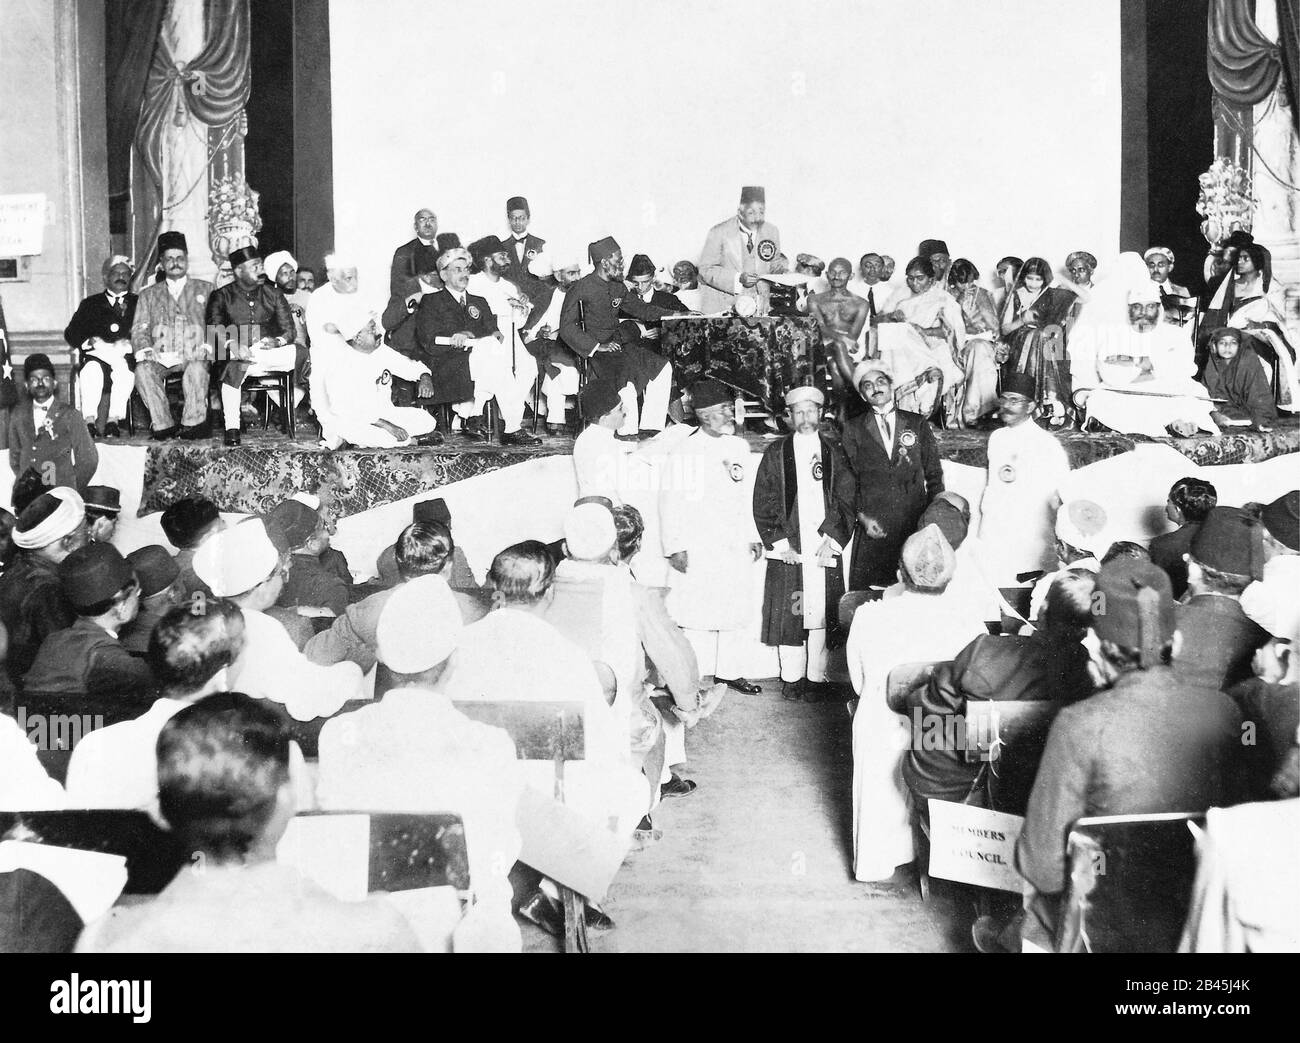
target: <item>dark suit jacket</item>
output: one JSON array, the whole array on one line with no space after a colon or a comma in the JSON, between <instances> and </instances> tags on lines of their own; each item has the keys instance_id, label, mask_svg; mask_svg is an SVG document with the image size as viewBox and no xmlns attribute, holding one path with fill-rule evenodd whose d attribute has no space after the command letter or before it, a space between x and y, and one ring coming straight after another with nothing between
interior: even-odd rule
<instances>
[{"instance_id":1,"label":"dark suit jacket","mask_svg":"<svg viewBox=\"0 0 1300 1043\"><path fill-rule=\"evenodd\" d=\"M25 690L38 693L121 697L123 701L147 708L152 702L156 686L151 669L144 660L129 653L119 641L88 618L79 617L72 625L47 636L23 682Z\"/></svg>"},{"instance_id":2,"label":"dark suit jacket","mask_svg":"<svg viewBox=\"0 0 1300 1043\"><path fill-rule=\"evenodd\" d=\"M436 343L437 338L451 336L458 332L467 332L476 337L494 336L497 332L497 320L486 300L467 293L464 308L450 291L442 290L422 297L416 316L416 341L420 354L420 359L431 369L435 391L434 402L462 402L474 398L474 385L470 375L469 354L461 348Z\"/></svg>"},{"instance_id":3,"label":"dark suit jacket","mask_svg":"<svg viewBox=\"0 0 1300 1043\"><path fill-rule=\"evenodd\" d=\"M885 531L884 539L869 539L859 530L851 562L849 589L862 589L870 585L888 585L894 582L902 545L915 530L921 514L936 495L945 489L937 443L928 422L917 414L896 409L893 453L886 453L873 411L851 419L845 424L841 446L848 464L836 477L835 492L838 509L838 530L832 534L844 546L855 525L858 510L877 520Z\"/></svg>"},{"instance_id":4,"label":"dark suit jacket","mask_svg":"<svg viewBox=\"0 0 1300 1043\"><path fill-rule=\"evenodd\" d=\"M522 263L518 261L513 234L503 239L510 262L502 273L503 277L512 282L532 299L539 280L528 271L528 264L532 257L543 250L546 241L530 233L525 236L525 256Z\"/></svg>"},{"instance_id":5,"label":"dark suit jacket","mask_svg":"<svg viewBox=\"0 0 1300 1043\"><path fill-rule=\"evenodd\" d=\"M390 295L404 298L420 289L419 272L416 271L416 251L421 244L419 238L414 238L397 248L393 256L390 272Z\"/></svg>"},{"instance_id":6,"label":"dark suit jacket","mask_svg":"<svg viewBox=\"0 0 1300 1043\"><path fill-rule=\"evenodd\" d=\"M138 298L137 294L129 292L124 295L125 310L122 316L109 304L107 292L101 292L82 299L64 332L64 338L71 348L79 348L92 336L106 341L129 340Z\"/></svg>"},{"instance_id":7,"label":"dark suit jacket","mask_svg":"<svg viewBox=\"0 0 1300 1043\"><path fill-rule=\"evenodd\" d=\"M47 636L72 624L77 617L62 591L55 564L24 551L18 553L15 560L0 579L0 619L8 633L8 654L5 665L12 680L17 684L31 666L42 643Z\"/></svg>"},{"instance_id":8,"label":"dark suit jacket","mask_svg":"<svg viewBox=\"0 0 1300 1043\"><path fill-rule=\"evenodd\" d=\"M1188 522L1173 532L1159 535L1151 540L1148 548L1153 563L1163 569L1170 577L1173 596L1176 600L1182 598L1187 586L1187 567L1182 555L1189 552L1192 541L1200 526L1200 522Z\"/></svg>"},{"instance_id":9,"label":"dark suit jacket","mask_svg":"<svg viewBox=\"0 0 1300 1043\"><path fill-rule=\"evenodd\" d=\"M16 479L32 467L40 474L45 463L54 463L54 485L73 487L83 492L91 480L98 466L98 452L89 435L86 423L81 413L59 400L53 401L48 414L54 434L53 439L42 429L39 433L35 428L32 401L24 398L10 411L8 437L10 465Z\"/></svg>"},{"instance_id":10,"label":"dark suit jacket","mask_svg":"<svg viewBox=\"0 0 1300 1043\"><path fill-rule=\"evenodd\" d=\"M1252 677L1251 662L1255 651L1269 639L1267 633L1247 617L1237 599L1213 594L1195 595L1185 603L1177 605L1176 616L1177 628L1182 635L1181 646L1176 664L1179 673L1217 689L1224 689Z\"/></svg>"}]
</instances>

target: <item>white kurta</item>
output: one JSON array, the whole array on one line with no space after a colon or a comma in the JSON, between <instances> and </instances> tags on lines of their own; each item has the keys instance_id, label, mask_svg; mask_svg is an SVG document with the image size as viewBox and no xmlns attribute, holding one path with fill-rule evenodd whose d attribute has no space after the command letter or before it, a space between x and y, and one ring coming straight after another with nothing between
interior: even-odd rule
<instances>
[{"instance_id":1,"label":"white kurta","mask_svg":"<svg viewBox=\"0 0 1300 1043\"><path fill-rule=\"evenodd\" d=\"M361 670L355 663L343 662L328 666L315 665L299 651L283 626L275 619L259 611L244 608L245 640L240 655L229 668L230 690L282 704L294 719L306 721L335 714L348 699L363 698Z\"/></svg>"},{"instance_id":2,"label":"white kurta","mask_svg":"<svg viewBox=\"0 0 1300 1043\"><path fill-rule=\"evenodd\" d=\"M1058 491L1071 470L1065 450L1054 436L1029 419L1014 426L994 430L988 441L988 477L981 504L980 536L988 565L1001 585L1013 586L1015 574L1052 568L1055 563L1055 510Z\"/></svg>"},{"instance_id":3,"label":"white kurta","mask_svg":"<svg viewBox=\"0 0 1300 1043\"><path fill-rule=\"evenodd\" d=\"M529 319L529 309L514 305L510 302L520 300L520 291L514 283L503 278L493 280L482 271L470 276L467 293L485 298L497 319L498 328L504 339L503 343L520 397L526 401L531 401L532 386L537 376L537 362L524 346L523 330ZM558 330L558 322L554 328Z\"/></svg>"},{"instance_id":4,"label":"white kurta","mask_svg":"<svg viewBox=\"0 0 1300 1043\"><path fill-rule=\"evenodd\" d=\"M667 457L659 500L662 548L666 557L683 550L688 554L687 573L670 569L667 607L674 620L684 628L706 631L740 630L753 620L752 591L756 571L750 546L760 542L752 515L752 481L746 482L751 456L747 443L737 435L711 436L699 429L680 443Z\"/></svg>"},{"instance_id":5,"label":"white kurta","mask_svg":"<svg viewBox=\"0 0 1300 1043\"><path fill-rule=\"evenodd\" d=\"M902 758L911 738L909 719L890 710L886 703L886 683L890 670L902 664L950 660L976 636L987 633L979 613L971 611L966 600L951 601L945 596L904 591L880 601L864 603L854 615L846 650L852 684L860 699L852 724L853 776L853 842L855 878L862 881L884 880L914 857L905 786L901 773ZM894 586L886 594L903 589Z\"/></svg>"},{"instance_id":6,"label":"white kurta","mask_svg":"<svg viewBox=\"0 0 1300 1043\"><path fill-rule=\"evenodd\" d=\"M817 532L826 514L822 479L821 436L815 432L810 434L795 433L792 437L794 446L796 485L796 507L800 521L801 545L802 603L804 628L809 630L826 628L826 570L816 562L816 553L822 538Z\"/></svg>"},{"instance_id":7,"label":"white kurta","mask_svg":"<svg viewBox=\"0 0 1300 1043\"><path fill-rule=\"evenodd\" d=\"M628 467L634 444L616 439L616 432L612 429L593 424L585 428L574 441L573 462L578 485L578 497L606 496L616 504L624 503L623 497L628 487Z\"/></svg>"},{"instance_id":8,"label":"white kurta","mask_svg":"<svg viewBox=\"0 0 1300 1043\"><path fill-rule=\"evenodd\" d=\"M390 448L403 444L386 431L373 425L381 419L401 427L412 438L431 432L435 426L434 418L424 409L393 406L391 377L415 381L430 372L425 365L403 356L387 345L381 345L368 355L349 347L329 350L313 361L313 404L326 442L337 445L341 439L363 448Z\"/></svg>"}]
</instances>

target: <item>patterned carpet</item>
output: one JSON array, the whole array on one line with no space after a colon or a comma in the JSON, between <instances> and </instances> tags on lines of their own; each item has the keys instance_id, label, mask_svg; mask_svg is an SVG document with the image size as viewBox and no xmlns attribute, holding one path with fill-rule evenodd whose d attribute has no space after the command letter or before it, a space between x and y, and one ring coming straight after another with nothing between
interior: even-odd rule
<instances>
[{"instance_id":1,"label":"patterned carpet","mask_svg":"<svg viewBox=\"0 0 1300 1043\"><path fill-rule=\"evenodd\" d=\"M226 450L218 441L149 443L140 513L159 511L182 496L198 494L211 498L223 511L265 512L299 489L316 492L333 503L336 517L343 517L461 480L540 457L571 454L571 437L545 437L538 447L527 449L468 443L454 437L444 446L420 449L323 451L305 437L294 442L277 433L248 432L239 448ZM1257 462L1300 450L1300 420L1287 418L1268 434L1246 432L1181 439L1161 439L1200 466ZM1115 434L1085 434L1073 431L1059 434L1074 469L1131 451L1142 438ZM937 436L943 459L975 467L986 467L987 431L940 431ZM746 437L755 451L761 451L771 439L751 430Z\"/></svg>"}]
</instances>

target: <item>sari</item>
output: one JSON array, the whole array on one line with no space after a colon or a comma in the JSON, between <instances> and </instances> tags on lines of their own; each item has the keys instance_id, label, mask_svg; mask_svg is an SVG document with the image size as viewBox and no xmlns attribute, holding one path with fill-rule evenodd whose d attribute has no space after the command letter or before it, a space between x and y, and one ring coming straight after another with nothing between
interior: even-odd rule
<instances>
[{"instance_id":1,"label":"sari","mask_svg":"<svg viewBox=\"0 0 1300 1043\"><path fill-rule=\"evenodd\" d=\"M1236 354L1231 360L1223 360L1211 349L1201 380L1212 398L1227 401L1216 406L1218 412L1231 420L1247 419L1257 427L1274 423L1277 415L1273 394L1266 376L1265 364L1244 336Z\"/></svg>"},{"instance_id":2,"label":"sari","mask_svg":"<svg viewBox=\"0 0 1300 1043\"><path fill-rule=\"evenodd\" d=\"M1297 382L1296 353L1287 336L1284 314L1266 293L1258 293L1248 297L1237 297L1234 292L1226 325L1247 332L1251 335L1256 352L1270 370L1275 401L1278 407L1289 412L1300 411L1300 387ZM1205 361L1208 369L1212 350Z\"/></svg>"},{"instance_id":3,"label":"sari","mask_svg":"<svg viewBox=\"0 0 1300 1043\"><path fill-rule=\"evenodd\" d=\"M1008 355L1002 367L1003 376L1008 376L1014 373L1027 374L1033 378L1039 402L1044 406L1054 404L1054 414L1066 419L1071 407L1072 383L1066 345L1066 330L1073 325L1073 311L1078 299L1076 293L1068 287L1049 286L1044 288L1036 298L1027 299L1027 291L1020 286L1009 297L1010 309L1006 321L1014 320L1032 307L1037 319L1036 327L1022 326L1005 337Z\"/></svg>"},{"instance_id":4,"label":"sari","mask_svg":"<svg viewBox=\"0 0 1300 1043\"><path fill-rule=\"evenodd\" d=\"M996 310L991 293L983 287L974 287L974 293L953 292L962 311L967 337L961 359L965 371L964 394L960 403L961 420L966 425L971 425L996 408L998 397L998 370L994 346L998 339L999 331Z\"/></svg>"}]
</instances>

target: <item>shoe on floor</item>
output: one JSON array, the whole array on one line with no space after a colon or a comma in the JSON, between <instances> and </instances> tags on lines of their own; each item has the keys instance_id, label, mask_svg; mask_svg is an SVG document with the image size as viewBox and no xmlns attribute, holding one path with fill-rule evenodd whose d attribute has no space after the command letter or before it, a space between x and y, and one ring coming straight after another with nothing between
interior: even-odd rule
<instances>
[{"instance_id":1,"label":"shoe on floor","mask_svg":"<svg viewBox=\"0 0 1300 1043\"><path fill-rule=\"evenodd\" d=\"M782 698L786 701L798 702L804 700L804 691L805 681L784 681L782 687Z\"/></svg>"},{"instance_id":2,"label":"shoe on floor","mask_svg":"<svg viewBox=\"0 0 1300 1043\"><path fill-rule=\"evenodd\" d=\"M607 931L613 929L616 925L610 916L602 910L590 904L585 904L584 918L587 929L598 931Z\"/></svg>"},{"instance_id":3,"label":"shoe on floor","mask_svg":"<svg viewBox=\"0 0 1300 1043\"><path fill-rule=\"evenodd\" d=\"M650 844L657 842L662 839L663 831L653 826L651 816L646 814L633 832L633 838L638 850L642 850Z\"/></svg>"},{"instance_id":4,"label":"shoe on floor","mask_svg":"<svg viewBox=\"0 0 1300 1043\"><path fill-rule=\"evenodd\" d=\"M462 436L468 439L478 441L486 441L489 437L488 432L484 430L481 418L477 417L471 417L463 421L461 432Z\"/></svg>"},{"instance_id":5,"label":"shoe on floor","mask_svg":"<svg viewBox=\"0 0 1300 1043\"><path fill-rule=\"evenodd\" d=\"M565 424L547 423L546 428L548 435L554 437L564 437L568 436L570 432L569 425Z\"/></svg>"},{"instance_id":6,"label":"shoe on floor","mask_svg":"<svg viewBox=\"0 0 1300 1043\"><path fill-rule=\"evenodd\" d=\"M175 425L164 429L150 431L149 439L153 441L163 441L172 439L178 436L179 430Z\"/></svg>"},{"instance_id":7,"label":"shoe on floor","mask_svg":"<svg viewBox=\"0 0 1300 1043\"><path fill-rule=\"evenodd\" d=\"M699 713L702 718L711 715L721 703L727 689L726 685L722 683L716 683L701 690L699 694Z\"/></svg>"},{"instance_id":8,"label":"shoe on floor","mask_svg":"<svg viewBox=\"0 0 1300 1043\"><path fill-rule=\"evenodd\" d=\"M227 447L236 447L240 445L241 441L240 431L237 429L226 429L224 436L224 445Z\"/></svg>"},{"instance_id":9,"label":"shoe on floor","mask_svg":"<svg viewBox=\"0 0 1300 1043\"><path fill-rule=\"evenodd\" d=\"M425 447L434 446L442 444L444 440L444 436L439 431L434 431L417 437L414 441L414 445Z\"/></svg>"},{"instance_id":10,"label":"shoe on floor","mask_svg":"<svg viewBox=\"0 0 1300 1043\"><path fill-rule=\"evenodd\" d=\"M692 780L685 779L673 772L669 781L661 785L660 794L662 798L688 796L697 789L697 783Z\"/></svg>"},{"instance_id":11,"label":"shoe on floor","mask_svg":"<svg viewBox=\"0 0 1300 1043\"><path fill-rule=\"evenodd\" d=\"M197 440L202 440L212 437L208 423L203 423L197 425L181 428L178 437L184 440L192 441Z\"/></svg>"},{"instance_id":12,"label":"shoe on floor","mask_svg":"<svg viewBox=\"0 0 1300 1043\"><path fill-rule=\"evenodd\" d=\"M738 678L730 679L719 677L715 677L715 681L745 694L757 694L761 692L761 685L751 682L747 679L743 678Z\"/></svg>"},{"instance_id":13,"label":"shoe on floor","mask_svg":"<svg viewBox=\"0 0 1300 1043\"><path fill-rule=\"evenodd\" d=\"M818 703L832 700L838 698L839 694L834 685L823 681L816 682L809 680L805 680L802 696L803 701L807 703Z\"/></svg>"},{"instance_id":14,"label":"shoe on floor","mask_svg":"<svg viewBox=\"0 0 1300 1043\"><path fill-rule=\"evenodd\" d=\"M100 437L100 436L93 422L86 421L89 435L92 441Z\"/></svg>"},{"instance_id":15,"label":"shoe on floor","mask_svg":"<svg viewBox=\"0 0 1300 1043\"><path fill-rule=\"evenodd\" d=\"M541 444L541 438L520 429L519 431L504 433L501 438L501 444L504 446L535 446Z\"/></svg>"},{"instance_id":16,"label":"shoe on floor","mask_svg":"<svg viewBox=\"0 0 1300 1043\"><path fill-rule=\"evenodd\" d=\"M120 438L121 434L120 427L118 423L114 421L110 421L105 425L104 438Z\"/></svg>"}]
</instances>

